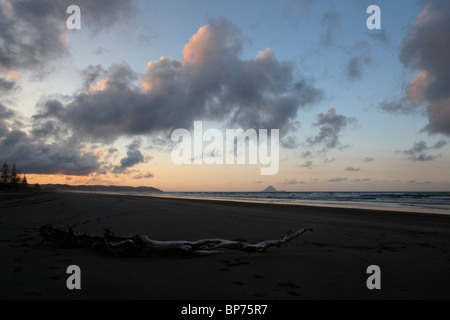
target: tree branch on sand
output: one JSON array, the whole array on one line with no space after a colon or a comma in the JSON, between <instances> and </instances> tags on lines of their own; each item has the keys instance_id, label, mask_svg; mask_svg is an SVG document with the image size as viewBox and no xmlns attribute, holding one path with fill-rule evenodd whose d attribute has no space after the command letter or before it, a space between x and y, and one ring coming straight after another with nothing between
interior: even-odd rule
<instances>
[{"instance_id":1,"label":"tree branch on sand","mask_svg":"<svg viewBox=\"0 0 450 320\"><path fill-rule=\"evenodd\" d=\"M85 234L77 234L69 226L67 232L53 227L50 225L45 225L40 228L40 236L43 238L42 242L47 241L54 243L64 248L90 247L93 251L110 252L118 256L141 255L156 253L171 253L187 255L208 255L223 252L219 249L226 249L242 251L253 253L265 252L271 247L275 246L278 247L297 238L304 233L310 231L314 231L310 228L304 228L294 232L288 232L283 238L276 240L267 240L257 243L251 243L243 241L237 241L222 239L203 239L195 241L159 241L153 240L144 235L137 235L129 238L117 237L110 229L106 229L102 237L95 237Z\"/></svg>"}]
</instances>

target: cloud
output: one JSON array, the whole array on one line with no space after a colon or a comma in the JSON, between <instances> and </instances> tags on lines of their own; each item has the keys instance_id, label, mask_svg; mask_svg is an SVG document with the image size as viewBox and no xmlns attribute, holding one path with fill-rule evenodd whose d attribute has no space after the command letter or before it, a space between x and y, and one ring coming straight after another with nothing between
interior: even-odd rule
<instances>
[{"instance_id":1,"label":"cloud","mask_svg":"<svg viewBox=\"0 0 450 320\"><path fill-rule=\"evenodd\" d=\"M306 151L302 153L302 158L304 159L312 157L312 155L311 151Z\"/></svg>"},{"instance_id":2,"label":"cloud","mask_svg":"<svg viewBox=\"0 0 450 320\"><path fill-rule=\"evenodd\" d=\"M22 69L31 70L41 75L48 65L70 54L67 48L69 31L66 25L66 21L69 16L66 12L67 7L71 4L79 5L82 10L82 27L86 26L94 33L104 30L130 19L136 11L131 0L75 0L69 3L64 0L22 0L18 1L6 0L0 0L0 67L7 70L16 69Z\"/></svg>"},{"instance_id":3,"label":"cloud","mask_svg":"<svg viewBox=\"0 0 450 320\"><path fill-rule=\"evenodd\" d=\"M298 147L298 145L299 145L295 136L286 136L281 142L282 147L289 149L294 149Z\"/></svg>"},{"instance_id":4,"label":"cloud","mask_svg":"<svg viewBox=\"0 0 450 320\"><path fill-rule=\"evenodd\" d=\"M9 129L9 121L15 116L15 112L12 110L8 108L1 103L0 104L0 138L4 135L8 133Z\"/></svg>"},{"instance_id":5,"label":"cloud","mask_svg":"<svg viewBox=\"0 0 450 320\"><path fill-rule=\"evenodd\" d=\"M300 15L303 16L310 12L311 8L313 7L316 2L315 0L284 0L284 10L286 14L290 14L295 13Z\"/></svg>"},{"instance_id":6,"label":"cloud","mask_svg":"<svg viewBox=\"0 0 450 320\"><path fill-rule=\"evenodd\" d=\"M416 142L413 146L413 147L407 150L403 151L403 154L408 155L408 160L413 161L425 162L426 161L432 161L442 156L440 155L429 155L425 153L426 151L433 150L438 150L442 148L448 144L445 140L441 140L434 145L430 147L428 147L425 141Z\"/></svg>"},{"instance_id":7,"label":"cloud","mask_svg":"<svg viewBox=\"0 0 450 320\"><path fill-rule=\"evenodd\" d=\"M87 148L75 138L61 135L61 138L48 142L45 136L50 135L54 138L59 131L52 122L41 123L28 133L22 130L23 124L18 120L21 116L17 113L6 107L0 103L0 146L2 161L8 161L17 165L23 172L31 174L53 174L86 175L98 171L102 168L99 159L99 155Z\"/></svg>"},{"instance_id":8,"label":"cloud","mask_svg":"<svg viewBox=\"0 0 450 320\"><path fill-rule=\"evenodd\" d=\"M311 145L315 145L320 144L324 145L326 149L332 149L340 146L339 136L342 130L348 126L357 122L356 118L351 118L341 115L337 115L335 108L330 108L326 114L320 113L317 117L317 121L314 126L320 127L319 134L313 137L309 137L306 141Z\"/></svg>"},{"instance_id":9,"label":"cloud","mask_svg":"<svg viewBox=\"0 0 450 320\"><path fill-rule=\"evenodd\" d=\"M152 173L148 172L144 173L139 173L133 176L133 179L145 179L152 178L155 176Z\"/></svg>"},{"instance_id":10,"label":"cloud","mask_svg":"<svg viewBox=\"0 0 450 320\"><path fill-rule=\"evenodd\" d=\"M311 169L313 165L313 162L311 161L307 161L302 164L298 166L300 167L303 168L306 168Z\"/></svg>"},{"instance_id":11,"label":"cloud","mask_svg":"<svg viewBox=\"0 0 450 320\"><path fill-rule=\"evenodd\" d=\"M347 181L349 179L345 178L332 178L334 179L329 179L328 182L334 183Z\"/></svg>"},{"instance_id":12,"label":"cloud","mask_svg":"<svg viewBox=\"0 0 450 320\"><path fill-rule=\"evenodd\" d=\"M406 67L419 72L411 81L403 97L397 101L383 102L380 106L384 111L405 113L416 110L424 104L427 106L426 111L428 118L428 123L422 130L434 134L440 133L450 135L450 44L447 31L450 27L450 7L446 1L428 0L424 9L417 17L415 22L403 39L399 59Z\"/></svg>"},{"instance_id":13,"label":"cloud","mask_svg":"<svg viewBox=\"0 0 450 320\"><path fill-rule=\"evenodd\" d=\"M130 22L137 18L138 9L133 4L133 0L75 0L70 3L80 6L82 10L82 23L86 25L93 34L97 33L111 28L118 24L125 24L125 22ZM66 1L63 1L66 7L68 6Z\"/></svg>"},{"instance_id":14,"label":"cloud","mask_svg":"<svg viewBox=\"0 0 450 320\"><path fill-rule=\"evenodd\" d=\"M158 60L149 62L141 78L125 63L115 65L107 70L91 67L84 71L85 86L91 84L88 90L75 94L62 110L51 114L46 114L46 118L54 118L68 126L74 134L93 140L112 141L121 136L149 135L181 128L190 128L195 120L217 120L245 128L255 128L280 129L281 136L285 135L295 126L294 122L298 112L303 107L316 103L322 99L324 93L307 81L294 79L294 65L290 62L278 60L271 49L266 49L258 53L257 58L245 60L240 57L244 40L239 29L224 18L219 18L200 28L189 40L183 50L183 57L180 61L167 57L162 57ZM93 87L92 82L100 73L104 73L104 80L97 82Z\"/></svg>"},{"instance_id":15,"label":"cloud","mask_svg":"<svg viewBox=\"0 0 450 320\"><path fill-rule=\"evenodd\" d=\"M368 34L368 36L372 39L380 42L386 45L388 45L390 41L389 37L385 29L380 29L382 30L371 30Z\"/></svg>"},{"instance_id":16,"label":"cloud","mask_svg":"<svg viewBox=\"0 0 450 320\"><path fill-rule=\"evenodd\" d=\"M351 57L346 66L345 72L345 76L350 80L352 81L360 79L362 76L364 67L371 64L371 60L370 57L368 57L360 55L360 56Z\"/></svg>"},{"instance_id":17,"label":"cloud","mask_svg":"<svg viewBox=\"0 0 450 320\"><path fill-rule=\"evenodd\" d=\"M7 93L14 89L16 85L16 82L8 79L6 79L0 76L0 94L2 94L2 95Z\"/></svg>"},{"instance_id":18,"label":"cloud","mask_svg":"<svg viewBox=\"0 0 450 320\"><path fill-rule=\"evenodd\" d=\"M328 11L322 16L321 25L322 23L322 28L321 41L323 45L328 46L333 44L337 32L340 28L340 14L336 11Z\"/></svg>"},{"instance_id":19,"label":"cloud","mask_svg":"<svg viewBox=\"0 0 450 320\"><path fill-rule=\"evenodd\" d=\"M0 137L0 148L2 151L2 156L8 161L16 163L19 168L24 172L28 173L43 174L87 175L100 169L99 158L93 152L83 151L83 146L76 141L70 140L60 141L57 143L48 143L35 139L23 131L19 130L12 130Z\"/></svg>"},{"instance_id":20,"label":"cloud","mask_svg":"<svg viewBox=\"0 0 450 320\"><path fill-rule=\"evenodd\" d=\"M88 91L91 87L97 81L102 77L105 76L106 72L102 67L103 66L99 65L94 66L90 65L79 73L82 79L83 84L82 89L84 91Z\"/></svg>"},{"instance_id":21,"label":"cloud","mask_svg":"<svg viewBox=\"0 0 450 320\"><path fill-rule=\"evenodd\" d=\"M362 160L366 163L369 163L375 160L373 157L366 157Z\"/></svg>"},{"instance_id":22,"label":"cloud","mask_svg":"<svg viewBox=\"0 0 450 320\"><path fill-rule=\"evenodd\" d=\"M139 149L141 144L141 140L135 139L131 144L127 145L127 156L121 159L120 164L120 165L114 167L113 171L111 172L116 173L121 173L125 172L126 169L134 166L140 163L142 163L146 161L142 153L141 153Z\"/></svg>"},{"instance_id":23,"label":"cloud","mask_svg":"<svg viewBox=\"0 0 450 320\"><path fill-rule=\"evenodd\" d=\"M344 170L350 172L356 172L360 171L360 168L348 167Z\"/></svg>"},{"instance_id":24,"label":"cloud","mask_svg":"<svg viewBox=\"0 0 450 320\"><path fill-rule=\"evenodd\" d=\"M307 182L303 181L299 181L295 178L291 179L286 179L282 182L277 184L282 185L292 185L303 184L307 184Z\"/></svg>"},{"instance_id":25,"label":"cloud","mask_svg":"<svg viewBox=\"0 0 450 320\"><path fill-rule=\"evenodd\" d=\"M106 54L104 53L108 53L108 50L105 49L101 47L98 47L94 52L94 54L100 56Z\"/></svg>"}]
</instances>

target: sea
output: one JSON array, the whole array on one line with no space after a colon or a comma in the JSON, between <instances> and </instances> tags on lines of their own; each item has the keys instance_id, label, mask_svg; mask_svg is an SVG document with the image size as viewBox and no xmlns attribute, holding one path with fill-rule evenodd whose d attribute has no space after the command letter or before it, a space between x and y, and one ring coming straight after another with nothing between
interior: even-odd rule
<instances>
[{"instance_id":1,"label":"sea","mask_svg":"<svg viewBox=\"0 0 450 320\"><path fill-rule=\"evenodd\" d=\"M406 212L415 212L450 215L450 192L165 192L156 194L152 193L143 194L134 192L134 195L158 197L192 199L200 199L226 201L279 204L300 205L329 207L352 208ZM124 192L123 194L133 194Z\"/></svg>"}]
</instances>

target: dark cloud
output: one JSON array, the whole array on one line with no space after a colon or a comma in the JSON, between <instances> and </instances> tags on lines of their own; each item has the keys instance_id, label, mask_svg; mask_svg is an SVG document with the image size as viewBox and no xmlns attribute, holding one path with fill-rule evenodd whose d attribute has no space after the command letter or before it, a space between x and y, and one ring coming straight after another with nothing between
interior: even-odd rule
<instances>
[{"instance_id":1,"label":"dark cloud","mask_svg":"<svg viewBox=\"0 0 450 320\"><path fill-rule=\"evenodd\" d=\"M386 45L388 45L390 41L389 37L385 29L378 30L374 29L369 31L368 36L372 39L380 42Z\"/></svg>"},{"instance_id":2,"label":"dark cloud","mask_svg":"<svg viewBox=\"0 0 450 320\"><path fill-rule=\"evenodd\" d=\"M322 44L327 46L333 44L337 32L340 28L340 14L336 11L327 11L322 17L321 23L322 25L322 29L321 40Z\"/></svg>"},{"instance_id":3,"label":"dark cloud","mask_svg":"<svg viewBox=\"0 0 450 320\"><path fill-rule=\"evenodd\" d=\"M289 149L294 149L298 147L298 142L295 136L286 136L286 137L282 139L281 144L282 147Z\"/></svg>"},{"instance_id":4,"label":"dark cloud","mask_svg":"<svg viewBox=\"0 0 450 320\"><path fill-rule=\"evenodd\" d=\"M350 59L346 65L345 74L347 78L348 79L352 81L360 79L362 76L364 67L371 64L371 60L370 57L362 56L355 56Z\"/></svg>"},{"instance_id":5,"label":"dark cloud","mask_svg":"<svg viewBox=\"0 0 450 320\"><path fill-rule=\"evenodd\" d=\"M366 163L367 163L371 162L375 160L373 157L366 157L362 160Z\"/></svg>"},{"instance_id":6,"label":"dark cloud","mask_svg":"<svg viewBox=\"0 0 450 320\"><path fill-rule=\"evenodd\" d=\"M27 68L35 69L47 64L47 61L56 59L66 53L65 39L66 31L64 27L66 19L66 11L67 5L64 7L63 1L40 0L23 0L17 1L3 0L0 6L0 67L4 67L8 70L14 69Z\"/></svg>"},{"instance_id":7,"label":"dark cloud","mask_svg":"<svg viewBox=\"0 0 450 320\"><path fill-rule=\"evenodd\" d=\"M4 134L0 138L0 149L5 160L16 163L18 167L20 167L23 172L39 174L57 174L80 175L87 175L96 171L99 169L98 157L94 153L87 151L82 151L82 146L77 141L69 140L56 143L46 143L34 138L23 131L17 130L11 130Z\"/></svg>"},{"instance_id":8,"label":"dark cloud","mask_svg":"<svg viewBox=\"0 0 450 320\"><path fill-rule=\"evenodd\" d=\"M318 135L311 137L307 138L307 142L311 145L315 145L319 144L324 145L326 149L332 149L340 146L339 136L342 130L348 126L357 122L356 118L351 118L341 115L337 115L335 108L330 108L326 114L320 113L317 117L317 121L314 126L320 127L320 131Z\"/></svg>"},{"instance_id":9,"label":"dark cloud","mask_svg":"<svg viewBox=\"0 0 450 320\"><path fill-rule=\"evenodd\" d=\"M65 104L64 110L47 116L67 124L77 136L98 140L112 141L120 136L126 135L130 136L156 133L181 128L190 128L195 120L218 120L246 128L256 128L279 129L282 137L294 127L294 121L300 108L314 103L322 99L323 93L306 80L294 80L294 65L290 62L278 61L270 48L260 52L255 59L244 60L240 58L243 42L239 29L224 18L212 21L198 30L183 49L183 59L179 61L165 57L149 63L143 76L139 79L127 64L116 65L105 71L106 78L82 93L74 95L69 103ZM85 72L89 79L94 79L101 70L93 67Z\"/></svg>"},{"instance_id":10,"label":"dark cloud","mask_svg":"<svg viewBox=\"0 0 450 320\"><path fill-rule=\"evenodd\" d=\"M307 151L303 153L302 154L302 158L304 158L304 159L312 157L312 155L311 151Z\"/></svg>"},{"instance_id":11,"label":"dark cloud","mask_svg":"<svg viewBox=\"0 0 450 320\"><path fill-rule=\"evenodd\" d=\"M82 86L83 91L87 91L93 84L106 74L106 71L101 67L103 66L98 65L94 66L90 65L88 67L83 70L82 70L80 74L83 82L83 88Z\"/></svg>"},{"instance_id":12,"label":"dark cloud","mask_svg":"<svg viewBox=\"0 0 450 320\"><path fill-rule=\"evenodd\" d=\"M311 169L313 165L313 162L311 161L307 161L302 164L298 166L300 167L303 168L306 168Z\"/></svg>"},{"instance_id":13,"label":"dark cloud","mask_svg":"<svg viewBox=\"0 0 450 320\"><path fill-rule=\"evenodd\" d=\"M18 119L20 115L4 106L0 102L0 148L2 161L8 161L17 165L23 172L39 174L55 174L84 175L95 172L100 169L100 163L97 155L86 149L75 139L66 137L50 143L46 142L44 130L51 131L54 138L54 128L46 128L43 124L41 130L34 130L30 133L27 133L20 128Z\"/></svg>"},{"instance_id":14,"label":"dark cloud","mask_svg":"<svg viewBox=\"0 0 450 320\"><path fill-rule=\"evenodd\" d=\"M121 165L115 166L115 167L112 172L115 173L121 173L125 172L126 169L134 166L138 164L146 161L143 155L139 150L141 143L139 140L135 139L132 143L127 146L127 156L121 159L120 164Z\"/></svg>"},{"instance_id":15,"label":"dark cloud","mask_svg":"<svg viewBox=\"0 0 450 320\"><path fill-rule=\"evenodd\" d=\"M427 151L434 150L438 150L442 148L448 144L446 141L442 140L430 147L428 147L425 141L416 142L413 146L413 147L407 150L403 151L403 154L408 155L408 160L413 161L425 162L426 161L432 161L442 156L440 155L431 155L424 153Z\"/></svg>"},{"instance_id":16,"label":"dark cloud","mask_svg":"<svg viewBox=\"0 0 450 320\"><path fill-rule=\"evenodd\" d=\"M384 100L380 103L378 107L382 110L389 113L400 114L408 115L420 112L423 110L423 104L417 101L413 101L409 100L405 97L395 100Z\"/></svg>"},{"instance_id":17,"label":"dark cloud","mask_svg":"<svg viewBox=\"0 0 450 320\"><path fill-rule=\"evenodd\" d=\"M67 7L72 4L80 6L82 11L82 28L86 27L95 33L108 28L131 18L136 11L131 0L76 0L69 2L65 0L1 0L0 5L0 66L8 70L28 69L40 73L50 64L67 55L68 32L66 21L69 16L66 12Z\"/></svg>"},{"instance_id":18,"label":"dark cloud","mask_svg":"<svg viewBox=\"0 0 450 320\"><path fill-rule=\"evenodd\" d=\"M15 88L16 84L16 82L1 77L1 74L0 77L0 94L5 94L9 92Z\"/></svg>"},{"instance_id":19,"label":"dark cloud","mask_svg":"<svg viewBox=\"0 0 450 320\"><path fill-rule=\"evenodd\" d=\"M404 113L418 105L425 104L429 122L423 130L430 133L439 133L450 135L450 43L448 35L450 28L450 6L448 1L428 0L424 9L419 15L403 40L400 55L400 60L406 67L419 72L411 81L403 98L396 101L381 105L382 109L389 112L399 111Z\"/></svg>"},{"instance_id":20,"label":"dark cloud","mask_svg":"<svg viewBox=\"0 0 450 320\"><path fill-rule=\"evenodd\" d=\"M344 170L350 172L356 172L360 171L360 168L348 167Z\"/></svg>"},{"instance_id":21,"label":"dark cloud","mask_svg":"<svg viewBox=\"0 0 450 320\"><path fill-rule=\"evenodd\" d=\"M9 120L10 120L14 117L15 113L14 111L8 108L1 103L0 104L0 138L4 135L8 133L9 129Z\"/></svg>"},{"instance_id":22,"label":"dark cloud","mask_svg":"<svg viewBox=\"0 0 450 320\"><path fill-rule=\"evenodd\" d=\"M0 103L0 122L4 121L11 118L15 115L15 112L7 107Z\"/></svg>"}]
</instances>

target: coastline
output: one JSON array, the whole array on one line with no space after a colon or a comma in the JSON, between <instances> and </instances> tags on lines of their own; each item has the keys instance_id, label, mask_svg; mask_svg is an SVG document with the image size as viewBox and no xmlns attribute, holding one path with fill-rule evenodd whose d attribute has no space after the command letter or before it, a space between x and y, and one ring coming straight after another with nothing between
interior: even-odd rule
<instances>
[{"instance_id":1,"label":"coastline","mask_svg":"<svg viewBox=\"0 0 450 320\"><path fill-rule=\"evenodd\" d=\"M264 204L277 205L294 206L315 207L331 209L337 208L342 209L375 211L407 213L433 214L450 216L450 211L448 210L438 209L434 207L428 208L423 207L419 208L411 206L402 206L391 203L387 203L377 204L369 202L339 201L323 201L319 200L315 201L305 201L301 202L295 201L289 201L282 199L270 199L264 198L256 199L240 198L211 197L179 196L175 196L170 193L163 193L159 194L150 194L144 196L151 197L173 199L197 200L233 202L241 203Z\"/></svg>"},{"instance_id":2,"label":"coastline","mask_svg":"<svg viewBox=\"0 0 450 320\"><path fill-rule=\"evenodd\" d=\"M312 206L250 203L209 200L192 200L167 198L65 193L47 193L14 202L0 201L0 251L4 261L1 267L0 299L149 299L154 300L229 299L233 300L358 299L450 299L450 217L444 215L335 208L324 208ZM146 234L154 240L192 240L212 238L237 239L256 241L278 239L288 231L306 227L315 229L281 248L271 248L268 252L257 254L229 251L206 257L187 258L160 256L122 258L90 252L86 249L62 249L48 243L40 244L38 232L40 226L48 223L61 228L70 225L77 232L100 236L106 226L118 235ZM82 271L82 290L71 291L66 288L66 267L71 264L79 265ZM379 265L382 273L382 290L371 291L366 288L367 275L366 270L369 265Z\"/></svg>"}]
</instances>

